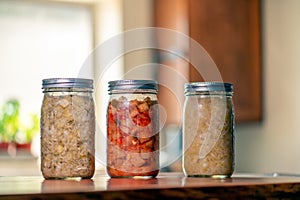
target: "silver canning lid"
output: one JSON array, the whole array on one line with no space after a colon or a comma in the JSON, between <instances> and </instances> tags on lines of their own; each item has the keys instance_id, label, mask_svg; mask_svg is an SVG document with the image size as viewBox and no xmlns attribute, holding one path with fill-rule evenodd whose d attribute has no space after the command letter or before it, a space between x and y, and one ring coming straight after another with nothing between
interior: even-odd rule
<instances>
[{"instance_id":1,"label":"silver canning lid","mask_svg":"<svg viewBox=\"0 0 300 200\"><path fill-rule=\"evenodd\" d=\"M157 82L153 80L117 80L115 81L109 81L108 84L108 90L109 92L113 90L134 90L138 89L145 90L155 90L156 93L158 89Z\"/></svg>"},{"instance_id":2,"label":"silver canning lid","mask_svg":"<svg viewBox=\"0 0 300 200\"><path fill-rule=\"evenodd\" d=\"M49 88L73 88L71 87L78 88L89 88L93 89L93 81L92 79L74 78L50 78L48 79L43 79L42 82L42 89Z\"/></svg>"},{"instance_id":3,"label":"silver canning lid","mask_svg":"<svg viewBox=\"0 0 300 200\"><path fill-rule=\"evenodd\" d=\"M220 92L224 91L225 92L233 92L233 84L229 83L219 82L195 82L191 83L186 83L185 86L185 94L191 92L211 92L215 91Z\"/></svg>"}]
</instances>

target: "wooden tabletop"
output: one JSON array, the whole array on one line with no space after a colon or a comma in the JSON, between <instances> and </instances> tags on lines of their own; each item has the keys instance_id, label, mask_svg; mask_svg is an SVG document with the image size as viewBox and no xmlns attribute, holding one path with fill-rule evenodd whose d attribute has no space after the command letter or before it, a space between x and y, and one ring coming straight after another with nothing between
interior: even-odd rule
<instances>
[{"instance_id":1,"label":"wooden tabletop","mask_svg":"<svg viewBox=\"0 0 300 200\"><path fill-rule=\"evenodd\" d=\"M253 199L266 198L300 198L300 177L296 176L277 176L236 174L232 178L224 179L198 178L187 178L181 173L160 173L158 177L153 179L126 179L128 178L111 179L104 173L97 173L93 179L83 180L44 180L42 176L0 177L0 199L103 199L149 199L166 198L179 199L188 198L192 199L207 198L227 199L242 198L249 198Z\"/></svg>"}]
</instances>

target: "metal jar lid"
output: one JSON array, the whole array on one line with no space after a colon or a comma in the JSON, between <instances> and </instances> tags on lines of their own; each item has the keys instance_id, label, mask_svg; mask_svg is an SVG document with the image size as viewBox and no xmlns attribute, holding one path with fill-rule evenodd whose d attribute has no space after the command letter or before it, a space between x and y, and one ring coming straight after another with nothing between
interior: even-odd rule
<instances>
[{"instance_id":1,"label":"metal jar lid","mask_svg":"<svg viewBox=\"0 0 300 200\"><path fill-rule=\"evenodd\" d=\"M115 81L109 81L108 84L108 89L109 93L114 90L155 90L156 93L158 89L157 82L153 80L117 80Z\"/></svg>"},{"instance_id":2,"label":"metal jar lid","mask_svg":"<svg viewBox=\"0 0 300 200\"><path fill-rule=\"evenodd\" d=\"M192 92L228 92L228 93L233 92L233 84L229 83L219 82L194 82L192 83L186 83L185 86L185 94Z\"/></svg>"},{"instance_id":3,"label":"metal jar lid","mask_svg":"<svg viewBox=\"0 0 300 200\"><path fill-rule=\"evenodd\" d=\"M42 89L49 88L85 88L89 88L93 89L93 81L92 79L74 78L50 78L48 79L43 79L42 82Z\"/></svg>"}]
</instances>

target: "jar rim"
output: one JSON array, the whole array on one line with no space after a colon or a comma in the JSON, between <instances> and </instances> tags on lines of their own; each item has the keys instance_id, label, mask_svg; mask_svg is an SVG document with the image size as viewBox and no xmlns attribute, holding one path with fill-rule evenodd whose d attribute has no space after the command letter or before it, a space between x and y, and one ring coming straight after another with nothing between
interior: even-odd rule
<instances>
[{"instance_id":1,"label":"jar rim","mask_svg":"<svg viewBox=\"0 0 300 200\"><path fill-rule=\"evenodd\" d=\"M153 80L131 80L127 79L129 80L121 80L109 81L108 84L108 91L110 92L113 90L155 90L157 93L158 87L157 81Z\"/></svg>"},{"instance_id":2,"label":"jar rim","mask_svg":"<svg viewBox=\"0 0 300 200\"><path fill-rule=\"evenodd\" d=\"M186 83L185 86L185 95L186 93L195 92L233 92L233 85L232 83L224 82L193 82L189 83Z\"/></svg>"},{"instance_id":3,"label":"jar rim","mask_svg":"<svg viewBox=\"0 0 300 200\"><path fill-rule=\"evenodd\" d=\"M52 88L56 87L61 88L68 88L72 87L77 88L89 88L93 89L93 81L92 79L78 78L50 78L46 79L43 79L42 82L42 89L48 88Z\"/></svg>"}]
</instances>

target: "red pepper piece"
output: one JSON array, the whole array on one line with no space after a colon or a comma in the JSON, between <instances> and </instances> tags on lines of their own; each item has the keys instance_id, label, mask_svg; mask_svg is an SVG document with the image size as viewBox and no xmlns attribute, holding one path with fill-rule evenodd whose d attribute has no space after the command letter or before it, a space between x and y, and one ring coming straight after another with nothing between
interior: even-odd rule
<instances>
[{"instance_id":1,"label":"red pepper piece","mask_svg":"<svg viewBox=\"0 0 300 200\"><path fill-rule=\"evenodd\" d=\"M151 120L148 112L146 113L141 113L137 115L136 124L139 126L146 126L150 124L151 122Z\"/></svg>"}]
</instances>

